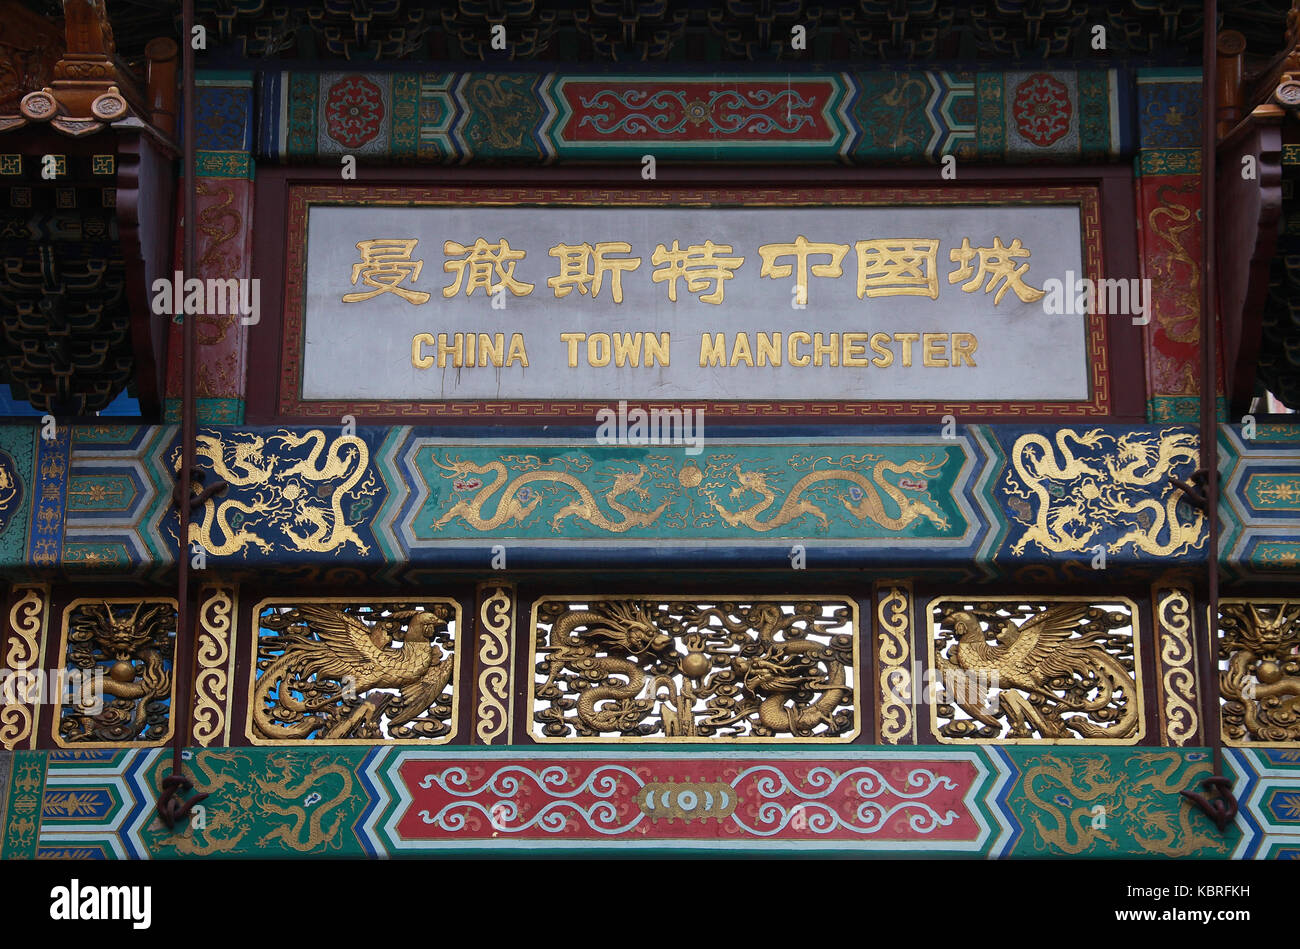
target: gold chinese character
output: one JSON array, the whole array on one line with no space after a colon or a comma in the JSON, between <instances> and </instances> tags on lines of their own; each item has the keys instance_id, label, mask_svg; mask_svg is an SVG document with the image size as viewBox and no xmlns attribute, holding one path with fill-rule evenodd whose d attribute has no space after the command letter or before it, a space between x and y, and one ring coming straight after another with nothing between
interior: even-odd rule
<instances>
[{"instance_id":1,"label":"gold chinese character","mask_svg":"<svg viewBox=\"0 0 1300 949\"><path fill-rule=\"evenodd\" d=\"M625 242L600 242L593 246L587 242L579 245L558 244L550 248L549 254L560 261L560 274L547 280L557 299L565 297L576 287L582 295L590 293L593 299L599 294L605 274L610 274L612 298L615 303L621 303L623 299L621 277L623 272L636 270L643 260L639 257L605 259L605 254L630 253L631 245Z\"/></svg>"},{"instance_id":2,"label":"gold chinese character","mask_svg":"<svg viewBox=\"0 0 1300 949\"><path fill-rule=\"evenodd\" d=\"M814 254L828 254L831 258L829 263L814 264L811 268L812 275L823 277L838 277L842 275L842 261L849 249L848 244L819 243L810 242L802 234L792 243L768 244L758 247L763 261L759 276L778 278L791 276L796 265L773 263L777 257L796 256L798 269L795 302L803 306L807 303L809 270L808 257Z\"/></svg>"},{"instance_id":3,"label":"gold chinese character","mask_svg":"<svg viewBox=\"0 0 1300 949\"><path fill-rule=\"evenodd\" d=\"M710 279L714 282L714 291L701 294L700 301L712 304L723 303L725 288L724 281L734 278L733 271L743 265L744 257L720 257L717 253L732 254L732 245L715 244L711 241L681 249L678 241L674 240L671 250L659 243L652 256L652 264L659 268L652 272L652 282L668 282L668 293L670 301L677 302L677 281L685 277L689 293L700 293L708 288Z\"/></svg>"},{"instance_id":4,"label":"gold chinese character","mask_svg":"<svg viewBox=\"0 0 1300 949\"><path fill-rule=\"evenodd\" d=\"M993 247L971 248L968 238L963 238L962 247L950 251L950 260L962 265L948 275L949 283L955 283L970 278L961 288L965 292L976 292L983 286L986 293L993 291L998 282L1003 282L994 299L995 305L999 303L1008 288L1012 289L1022 302L1033 302L1045 297L1044 291L1030 287L1021 280L1030 267L1027 263L1016 266L1013 258L1030 258L1031 252L1022 246L1019 238L1014 239L1010 247L1004 246L999 238L995 238ZM978 256L978 271L971 267L971 260ZM986 275L989 281L985 286Z\"/></svg>"},{"instance_id":5,"label":"gold chinese character","mask_svg":"<svg viewBox=\"0 0 1300 949\"><path fill-rule=\"evenodd\" d=\"M351 283L355 286L360 278L363 285L374 288L368 292L356 292L343 295L342 302L360 302L386 292L394 293L412 304L421 304L429 301L430 293L411 290L398 285L408 277L413 282L418 278L423 266L423 260L412 260L412 253L419 239L374 239L359 242L355 245L361 253L362 261L352 266Z\"/></svg>"},{"instance_id":6,"label":"gold chinese character","mask_svg":"<svg viewBox=\"0 0 1300 949\"><path fill-rule=\"evenodd\" d=\"M855 245L858 261L857 298L893 295L919 295L938 299L937 251L939 240L914 239L878 239L858 241Z\"/></svg>"},{"instance_id":7,"label":"gold chinese character","mask_svg":"<svg viewBox=\"0 0 1300 949\"><path fill-rule=\"evenodd\" d=\"M493 244L479 237L471 247L452 241L444 242L444 252L446 256L467 255L464 259L444 261L444 271L457 274L453 284L443 289L442 293L445 298L451 298L459 293L463 280L466 287L466 296L471 296L474 289L480 287L490 296L502 289L508 289L514 296L527 296L533 291L534 285L515 280L514 274L516 263L524 259L526 252L522 250L512 250L505 239ZM465 279L468 270L469 278Z\"/></svg>"}]
</instances>

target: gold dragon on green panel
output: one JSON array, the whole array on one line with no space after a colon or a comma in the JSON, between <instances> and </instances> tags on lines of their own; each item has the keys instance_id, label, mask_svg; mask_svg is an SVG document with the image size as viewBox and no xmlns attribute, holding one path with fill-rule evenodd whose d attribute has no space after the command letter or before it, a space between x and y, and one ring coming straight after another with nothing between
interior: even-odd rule
<instances>
[{"instance_id":1,"label":"gold dragon on green panel","mask_svg":"<svg viewBox=\"0 0 1300 949\"><path fill-rule=\"evenodd\" d=\"M1045 755L1025 760L1020 785L1028 808L1025 814L1037 831L1037 848L1052 854L1103 856L1118 849L1127 836L1145 853L1169 856L1224 854L1232 842L1212 832L1207 821L1197 818L1191 809L1183 805L1178 792L1191 787L1211 770L1208 762L1193 762L1180 751L1134 752L1130 772L1111 773L1114 762L1102 755L1083 755L1066 758Z\"/></svg>"},{"instance_id":2,"label":"gold dragon on green panel","mask_svg":"<svg viewBox=\"0 0 1300 949\"><path fill-rule=\"evenodd\" d=\"M830 523L829 515L803 493L817 484L843 482L857 487L863 497L856 503L848 494L835 495L845 508L861 522L871 521L890 531L901 531L919 517L926 517L940 530L948 529L948 521L943 515L919 499L908 496L884 476L886 471L899 475L930 479L938 476L945 461L929 459L909 459L901 465L884 458L874 465L870 479L860 472L847 467L815 470L803 476L791 487L777 511L767 521L758 519L780 497L769 484L765 472L742 469L740 463L731 467L739 486L729 491L732 501L748 492L758 494L761 499L749 507L733 512L711 496L710 503L726 523L733 527L744 525L755 531L766 532L812 514L826 530ZM898 517L888 514L880 492L888 496L899 509Z\"/></svg>"},{"instance_id":3,"label":"gold dragon on green panel","mask_svg":"<svg viewBox=\"0 0 1300 949\"><path fill-rule=\"evenodd\" d=\"M436 530L459 518L475 530L490 531L510 522L522 524L547 496L531 485L571 489L578 497L559 509L551 519L552 530L558 532L566 518L574 517L604 531L620 533L635 527L646 527L655 522L671 502L671 498L664 500L658 507L648 511L636 510L618 501L623 494L631 493L644 500L649 497L649 490L641 484L649 470L639 462L632 471L612 471L612 487L600 497L622 518L615 521L604 514L593 492L575 475L567 471L530 470L510 478L504 461L498 460L482 465L462 458L448 459L446 465L435 457L432 461L458 483L464 483L473 476L491 474L493 478L467 498L456 501L433 525ZM483 517L482 508L498 491L502 492L492 517Z\"/></svg>"}]
</instances>

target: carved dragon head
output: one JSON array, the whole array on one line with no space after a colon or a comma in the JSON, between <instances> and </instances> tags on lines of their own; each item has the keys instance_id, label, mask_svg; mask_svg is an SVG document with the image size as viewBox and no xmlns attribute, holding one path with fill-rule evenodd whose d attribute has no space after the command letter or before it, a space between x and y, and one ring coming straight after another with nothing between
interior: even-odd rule
<instances>
[{"instance_id":1,"label":"carved dragon head","mask_svg":"<svg viewBox=\"0 0 1300 949\"><path fill-rule=\"evenodd\" d=\"M120 661L128 660L139 650L145 647L155 638L157 625L169 609L166 605L156 604L141 615L144 602L137 602L129 617L119 618L110 604L105 601L101 605L87 606L84 611L91 622L82 624L103 652Z\"/></svg>"},{"instance_id":2,"label":"carved dragon head","mask_svg":"<svg viewBox=\"0 0 1300 949\"><path fill-rule=\"evenodd\" d=\"M634 654L663 651L673 643L673 639L659 630L646 604L639 601L620 600L607 603L604 610L609 622L599 625L593 625L590 632L611 640Z\"/></svg>"}]
</instances>

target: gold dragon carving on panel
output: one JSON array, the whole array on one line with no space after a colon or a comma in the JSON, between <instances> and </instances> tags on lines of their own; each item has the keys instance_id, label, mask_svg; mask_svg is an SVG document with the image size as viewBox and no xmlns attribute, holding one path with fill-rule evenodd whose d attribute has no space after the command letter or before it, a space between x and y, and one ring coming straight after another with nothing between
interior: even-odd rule
<instances>
[{"instance_id":1,"label":"gold dragon carving on panel","mask_svg":"<svg viewBox=\"0 0 1300 949\"><path fill-rule=\"evenodd\" d=\"M848 601L754 601L705 604L632 599L583 602L547 599L534 606L535 670L532 706L536 737L555 740L612 736L626 740L792 738L845 741L858 732L859 714L854 700L857 656L854 610Z\"/></svg>"},{"instance_id":2,"label":"gold dragon carving on panel","mask_svg":"<svg viewBox=\"0 0 1300 949\"><path fill-rule=\"evenodd\" d=\"M948 522L945 516L920 499L906 495L900 488L885 477L885 473L927 479L936 477L943 468L944 460L909 459L901 464L883 458L874 465L870 479L860 472L845 468L816 470L805 475L791 487L777 511L767 520L758 519L777 501L778 495L769 484L765 472L744 470L738 463L731 468L739 486L730 491L730 499L734 500L747 492L758 494L761 499L743 510L731 511L712 496L709 503L729 526L743 525L760 532L771 531L811 513L825 529L829 527L829 517L814 501L803 496L805 491L823 482L845 482L856 487L861 495L860 501L845 493L837 496L842 505L861 522L871 521L888 530L901 531L919 517L929 519L939 531L947 529ZM882 492L893 501L899 512L897 516L889 514L881 496Z\"/></svg>"},{"instance_id":3,"label":"gold dragon carving on panel","mask_svg":"<svg viewBox=\"0 0 1300 949\"><path fill-rule=\"evenodd\" d=\"M176 629L176 605L170 601L161 602L133 601L76 602L69 610L64 665L87 674L102 666L104 698L101 709L81 698L63 708L57 724L58 743L158 741L166 737L170 729L170 709L173 687L171 663Z\"/></svg>"},{"instance_id":4,"label":"gold dragon carving on panel","mask_svg":"<svg viewBox=\"0 0 1300 949\"><path fill-rule=\"evenodd\" d=\"M602 530L619 534L635 527L646 527L655 522L671 501L666 500L653 510L637 510L621 502L619 498L630 492L645 501L650 493L641 483L649 472L645 465L637 464L635 470L614 472L612 488L602 495L605 502L621 519L613 520L602 511L595 495L577 476L567 471L532 470L510 478L504 461L494 461L481 465L463 458L447 459L446 465L435 457L432 461L459 485L472 484L473 476L492 474L492 480L481 485L471 497L458 500L433 525L436 530L459 518L475 530L490 531L510 522L522 523L544 499L545 495L535 489L535 485L551 485L572 490L578 497L557 510L551 521L552 530L559 533L565 520L571 517L584 521ZM491 517L485 517L481 509L498 491L502 492Z\"/></svg>"},{"instance_id":5,"label":"gold dragon carving on panel","mask_svg":"<svg viewBox=\"0 0 1300 949\"><path fill-rule=\"evenodd\" d=\"M1044 434L1030 433L1020 436L1012 449L1005 484L1014 518L1026 528L1011 546L1012 555L1021 556L1031 542L1047 553L1078 552L1094 547L1093 537L1111 527L1120 532L1106 547L1113 554L1131 546L1138 552L1170 558L1205 545L1204 514L1182 503L1182 492L1167 480L1178 469L1185 478L1200 464L1197 437L1185 431L1170 428L1158 433L1124 433L1117 438L1099 428L1082 432L1062 427L1051 442Z\"/></svg>"},{"instance_id":6,"label":"gold dragon carving on panel","mask_svg":"<svg viewBox=\"0 0 1300 949\"><path fill-rule=\"evenodd\" d=\"M189 524L188 542L199 544L210 555L244 554L251 545L266 555L279 550L339 553L351 544L361 556L369 552L343 508L345 498L376 494L379 489L369 468L369 448L357 435L340 435L331 440L324 431L317 429L301 434L283 430L267 437L245 432L225 436L202 434L196 436L196 462L230 485L223 493L205 500L199 522ZM305 458L285 458L267 451L270 443L291 451L309 444ZM173 457L173 470L180 470L180 450ZM196 484L193 493L200 494L203 486Z\"/></svg>"},{"instance_id":7,"label":"gold dragon carving on panel","mask_svg":"<svg viewBox=\"0 0 1300 949\"><path fill-rule=\"evenodd\" d=\"M1206 820L1197 818L1193 809L1179 804L1178 792L1196 786L1200 778L1210 773L1209 762L1195 760L1202 755L1170 751L1135 751L1131 759L1135 764L1133 772L1112 773L1112 761L1102 754L1066 757L1046 756L1026 759L1021 780L1029 821L1037 829L1036 846L1050 853L1103 856L1114 851L1120 838L1129 837L1146 853L1168 856L1223 854L1232 842L1212 830ZM1097 813L1108 815L1108 820L1096 820Z\"/></svg>"},{"instance_id":8,"label":"gold dragon carving on panel","mask_svg":"<svg viewBox=\"0 0 1300 949\"><path fill-rule=\"evenodd\" d=\"M1300 742L1300 602L1282 601L1230 602L1221 603L1219 655L1222 664L1220 675L1223 739L1233 744L1288 743Z\"/></svg>"},{"instance_id":9,"label":"gold dragon carving on panel","mask_svg":"<svg viewBox=\"0 0 1300 949\"><path fill-rule=\"evenodd\" d=\"M438 601L416 609L400 604L297 603L283 606L263 604L259 611L264 634L259 637L248 736L256 743L311 740L449 739L454 729L454 649L456 610L454 603Z\"/></svg>"},{"instance_id":10,"label":"gold dragon carving on panel","mask_svg":"<svg viewBox=\"0 0 1300 949\"><path fill-rule=\"evenodd\" d=\"M1135 742L1142 736L1141 701L1135 655L1136 641L1132 608L1118 604L1115 609L1078 602L1036 604L1017 601L970 603L952 600L934 604L933 631L934 664L942 679L934 697L936 733L941 740L1055 741L1077 739Z\"/></svg>"},{"instance_id":11,"label":"gold dragon carving on panel","mask_svg":"<svg viewBox=\"0 0 1300 949\"><path fill-rule=\"evenodd\" d=\"M289 751L269 753L262 759L227 749L198 751L189 766L196 783L211 794L205 822L182 834L172 834L155 821L142 831L155 854L173 849L177 855L205 856L228 853L240 847L285 855L342 850L351 825L350 816L359 790L352 758L345 753L329 752L310 756ZM159 760L154 770L153 784L159 784L170 766L170 758Z\"/></svg>"}]
</instances>

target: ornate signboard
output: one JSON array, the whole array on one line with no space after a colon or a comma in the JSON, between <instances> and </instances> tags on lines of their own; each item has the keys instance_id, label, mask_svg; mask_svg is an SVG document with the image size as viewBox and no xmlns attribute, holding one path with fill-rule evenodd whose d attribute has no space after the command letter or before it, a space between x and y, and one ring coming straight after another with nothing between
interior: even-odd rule
<instances>
[{"instance_id":1,"label":"ornate signboard","mask_svg":"<svg viewBox=\"0 0 1300 949\"><path fill-rule=\"evenodd\" d=\"M1076 302L1075 286L1103 279L1097 189L1075 185L1031 188L726 190L654 192L459 187L374 189L308 185L291 187L278 411L286 416L405 415L427 410L446 415L584 417L616 403L691 405L718 416L822 417L957 412L1084 416L1108 413L1110 392L1105 317Z\"/></svg>"}]
</instances>

